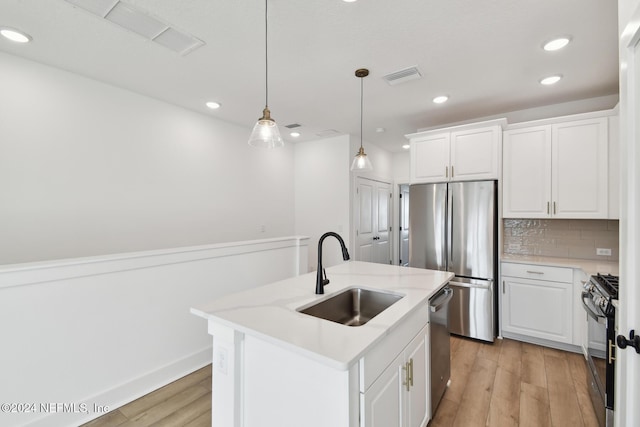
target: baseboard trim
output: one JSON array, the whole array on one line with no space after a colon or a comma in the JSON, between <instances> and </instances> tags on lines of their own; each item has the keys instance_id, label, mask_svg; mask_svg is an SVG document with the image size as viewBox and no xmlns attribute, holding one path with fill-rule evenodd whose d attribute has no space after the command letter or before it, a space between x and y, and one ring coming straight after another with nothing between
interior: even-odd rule
<instances>
[{"instance_id":1,"label":"baseboard trim","mask_svg":"<svg viewBox=\"0 0 640 427\"><path fill-rule=\"evenodd\" d=\"M511 339L547 347L570 352L578 353L583 354L582 347L570 344L557 342L549 340L517 334L507 332L503 331L501 336L504 338Z\"/></svg>"},{"instance_id":2,"label":"baseboard trim","mask_svg":"<svg viewBox=\"0 0 640 427\"><path fill-rule=\"evenodd\" d=\"M95 395L84 398L78 399L79 402L94 402L107 406L112 411L145 395L187 375L207 365L212 363L213 347L209 347L127 382ZM77 426L97 418L108 413L91 412L87 413L51 413L24 425L30 427Z\"/></svg>"}]
</instances>

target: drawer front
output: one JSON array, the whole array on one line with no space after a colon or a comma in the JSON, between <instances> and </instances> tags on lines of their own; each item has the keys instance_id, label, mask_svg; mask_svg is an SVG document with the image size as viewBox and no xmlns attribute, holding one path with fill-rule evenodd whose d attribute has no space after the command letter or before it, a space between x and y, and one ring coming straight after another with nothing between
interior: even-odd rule
<instances>
[{"instance_id":1,"label":"drawer front","mask_svg":"<svg viewBox=\"0 0 640 427\"><path fill-rule=\"evenodd\" d=\"M524 278L538 280L552 281L569 283L573 282L573 268L556 267L532 264L508 263L502 262L502 275L506 276Z\"/></svg>"}]
</instances>

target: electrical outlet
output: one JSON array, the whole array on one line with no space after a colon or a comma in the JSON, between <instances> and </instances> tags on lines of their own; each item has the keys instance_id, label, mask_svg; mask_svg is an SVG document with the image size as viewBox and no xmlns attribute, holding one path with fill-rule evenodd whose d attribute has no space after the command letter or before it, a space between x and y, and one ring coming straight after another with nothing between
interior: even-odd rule
<instances>
[{"instance_id":1,"label":"electrical outlet","mask_svg":"<svg viewBox=\"0 0 640 427\"><path fill-rule=\"evenodd\" d=\"M612 254L612 252L610 248L597 248L596 250L596 254L600 256L611 256Z\"/></svg>"},{"instance_id":2,"label":"electrical outlet","mask_svg":"<svg viewBox=\"0 0 640 427\"><path fill-rule=\"evenodd\" d=\"M216 348L214 356L214 366L216 371L222 374L227 375L228 363L228 353L226 349L222 348Z\"/></svg>"}]
</instances>

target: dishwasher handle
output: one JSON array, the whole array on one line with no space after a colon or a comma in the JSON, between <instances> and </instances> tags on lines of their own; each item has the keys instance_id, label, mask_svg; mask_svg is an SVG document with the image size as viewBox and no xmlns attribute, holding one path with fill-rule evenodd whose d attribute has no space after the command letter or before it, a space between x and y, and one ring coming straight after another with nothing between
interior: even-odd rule
<instances>
[{"instance_id":1,"label":"dishwasher handle","mask_svg":"<svg viewBox=\"0 0 640 427\"><path fill-rule=\"evenodd\" d=\"M442 290L439 296L430 301L430 312L435 313L439 311L448 304L448 303L453 297L453 289L447 287Z\"/></svg>"}]
</instances>

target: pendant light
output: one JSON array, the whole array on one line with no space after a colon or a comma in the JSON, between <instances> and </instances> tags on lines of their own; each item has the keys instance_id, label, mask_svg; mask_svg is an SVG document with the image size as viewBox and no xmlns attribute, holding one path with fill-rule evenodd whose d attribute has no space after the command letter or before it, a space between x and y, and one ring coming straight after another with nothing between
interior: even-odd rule
<instances>
[{"instance_id":1,"label":"pendant light","mask_svg":"<svg viewBox=\"0 0 640 427\"><path fill-rule=\"evenodd\" d=\"M355 76L361 79L360 114L360 147L358 152L352 162L351 167L351 171L357 170L362 171L369 171L373 170L372 164L365 153L363 147L363 81L364 77L369 76L369 70L363 68L355 71Z\"/></svg>"},{"instance_id":2,"label":"pendant light","mask_svg":"<svg viewBox=\"0 0 640 427\"><path fill-rule=\"evenodd\" d=\"M265 0L265 107L263 111L263 115L257 122L254 127L248 142L250 146L269 148L283 147L284 143L280 135L276 122L271 118L268 106L268 8L267 6L268 0Z\"/></svg>"}]
</instances>

